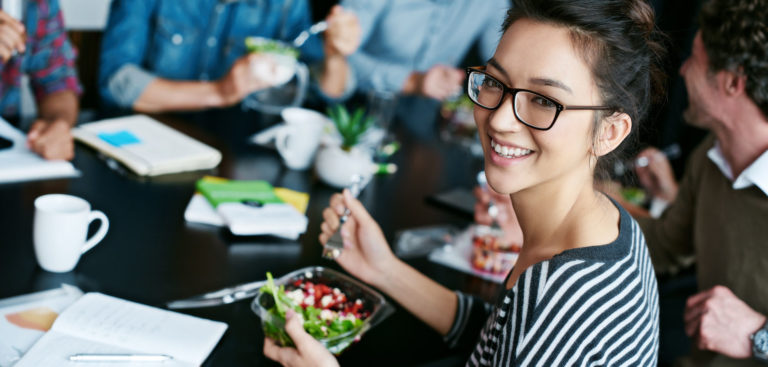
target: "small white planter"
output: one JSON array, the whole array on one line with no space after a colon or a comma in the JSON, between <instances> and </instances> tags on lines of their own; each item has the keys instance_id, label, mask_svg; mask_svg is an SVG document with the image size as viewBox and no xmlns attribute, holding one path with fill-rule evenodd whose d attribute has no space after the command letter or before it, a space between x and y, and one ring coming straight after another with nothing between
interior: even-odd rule
<instances>
[{"instance_id":1,"label":"small white planter","mask_svg":"<svg viewBox=\"0 0 768 367\"><path fill-rule=\"evenodd\" d=\"M358 174L363 177L363 182L367 182L370 178L373 172L372 167L373 164L371 156L366 152L357 148L353 148L348 152L343 150L340 146L334 145L321 147L317 154L315 162L315 169L318 176L322 181L329 185L340 189L348 187L351 183L351 179L353 175Z\"/></svg>"}]
</instances>

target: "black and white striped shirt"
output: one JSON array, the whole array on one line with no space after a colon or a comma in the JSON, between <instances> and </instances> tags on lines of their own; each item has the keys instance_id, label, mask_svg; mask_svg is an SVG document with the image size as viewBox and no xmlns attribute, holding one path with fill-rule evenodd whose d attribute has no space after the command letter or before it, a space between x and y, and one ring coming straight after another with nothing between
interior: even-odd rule
<instances>
[{"instance_id":1,"label":"black and white striped shirt","mask_svg":"<svg viewBox=\"0 0 768 367\"><path fill-rule=\"evenodd\" d=\"M520 276L513 288L504 290L494 306L458 292L458 307L455 321L445 340L452 346L473 341L477 343L466 366L656 366L658 342L658 293L656 280L643 235L636 222L620 207L620 232L617 240L607 245L572 249L529 268Z\"/></svg>"}]
</instances>

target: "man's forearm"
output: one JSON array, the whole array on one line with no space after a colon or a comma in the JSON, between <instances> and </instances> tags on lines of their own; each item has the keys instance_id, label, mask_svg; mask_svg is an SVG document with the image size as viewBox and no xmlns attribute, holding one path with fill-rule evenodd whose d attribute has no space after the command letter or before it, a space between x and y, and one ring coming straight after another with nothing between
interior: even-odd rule
<instances>
[{"instance_id":1,"label":"man's forearm","mask_svg":"<svg viewBox=\"0 0 768 367\"><path fill-rule=\"evenodd\" d=\"M62 120L66 121L73 127L75 123L79 112L79 101L76 93L70 90L66 90L53 93L45 97L39 102L38 110L38 115L40 119L51 122L58 120Z\"/></svg>"},{"instance_id":2,"label":"man's forearm","mask_svg":"<svg viewBox=\"0 0 768 367\"><path fill-rule=\"evenodd\" d=\"M346 59L343 55L338 55L334 56L329 56L324 59L323 66L323 70L319 83L321 90L328 96L334 98L340 98L344 93L346 88L349 69L349 65Z\"/></svg>"},{"instance_id":3,"label":"man's forearm","mask_svg":"<svg viewBox=\"0 0 768 367\"><path fill-rule=\"evenodd\" d=\"M235 101L231 103L224 98L216 82L200 81L172 81L160 78L157 78L150 82L133 105L133 109L139 112L155 113L169 111L192 111L225 106L238 102Z\"/></svg>"}]
</instances>

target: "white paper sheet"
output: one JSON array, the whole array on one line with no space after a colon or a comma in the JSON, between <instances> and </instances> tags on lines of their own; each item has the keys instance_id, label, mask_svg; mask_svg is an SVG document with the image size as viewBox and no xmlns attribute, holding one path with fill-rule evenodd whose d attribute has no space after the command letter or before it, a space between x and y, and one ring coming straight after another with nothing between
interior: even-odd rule
<instances>
[{"instance_id":1,"label":"white paper sheet","mask_svg":"<svg viewBox=\"0 0 768 367\"><path fill-rule=\"evenodd\" d=\"M79 171L68 161L60 160L52 161L44 159L35 153L28 149L25 135L0 117L0 135L8 139L13 141L14 145L11 148L0 150L0 183L70 177L74 177L79 175Z\"/></svg>"},{"instance_id":2,"label":"white paper sheet","mask_svg":"<svg viewBox=\"0 0 768 367\"><path fill-rule=\"evenodd\" d=\"M76 354L147 354L140 351L117 347L108 344L96 342L92 340L75 338L67 334L51 331L46 334L15 367L34 367L40 366L53 367L82 365L68 361L69 356ZM144 361L139 364L108 362L103 363L93 362L88 362L87 367L101 367L130 366L139 365L143 367L195 367L195 364L174 359L174 360L153 363Z\"/></svg>"},{"instance_id":3,"label":"white paper sheet","mask_svg":"<svg viewBox=\"0 0 768 367\"><path fill-rule=\"evenodd\" d=\"M194 194L185 211L184 216L186 221L192 223L198 223L222 227L228 225L217 210L208 202L202 194ZM306 223L301 227L293 231L289 230L285 231L275 231L272 227L267 234L262 229L260 232L246 231L246 233L236 232L237 228L231 232L237 235L262 235L266 234L281 238L292 240L296 240L306 229ZM296 220L293 216L288 220ZM247 223L247 227L251 223Z\"/></svg>"},{"instance_id":4,"label":"white paper sheet","mask_svg":"<svg viewBox=\"0 0 768 367\"><path fill-rule=\"evenodd\" d=\"M28 314L32 317L39 317L43 314L48 313L58 314L84 294L76 287L63 284L61 288L14 297L0 301L0 367L11 367L33 346L35 342L43 336L45 332L33 326L36 320L31 320L31 325L19 325L19 318L25 318L24 314Z\"/></svg>"},{"instance_id":5,"label":"white paper sheet","mask_svg":"<svg viewBox=\"0 0 768 367\"><path fill-rule=\"evenodd\" d=\"M226 324L148 306L97 293L87 293L63 312L56 320L51 330L33 346L16 367L37 366L69 366L67 359L70 355L94 353L122 353L161 354L173 356L173 363L165 362L162 366L193 366L200 365L210 353L227 328ZM142 362L142 366L150 366Z\"/></svg>"}]
</instances>

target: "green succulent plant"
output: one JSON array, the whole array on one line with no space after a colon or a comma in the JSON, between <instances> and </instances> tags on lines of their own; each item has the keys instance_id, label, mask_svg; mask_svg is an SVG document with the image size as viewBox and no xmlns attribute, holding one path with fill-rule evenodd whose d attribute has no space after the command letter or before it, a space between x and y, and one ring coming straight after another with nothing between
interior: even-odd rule
<instances>
[{"instance_id":1,"label":"green succulent plant","mask_svg":"<svg viewBox=\"0 0 768 367\"><path fill-rule=\"evenodd\" d=\"M366 110L361 107L356 109L351 116L348 111L343 105L338 104L328 109L327 113L335 125L342 138L342 149L348 151L358 143L360 138L372 124L374 119L370 116L366 116Z\"/></svg>"}]
</instances>

